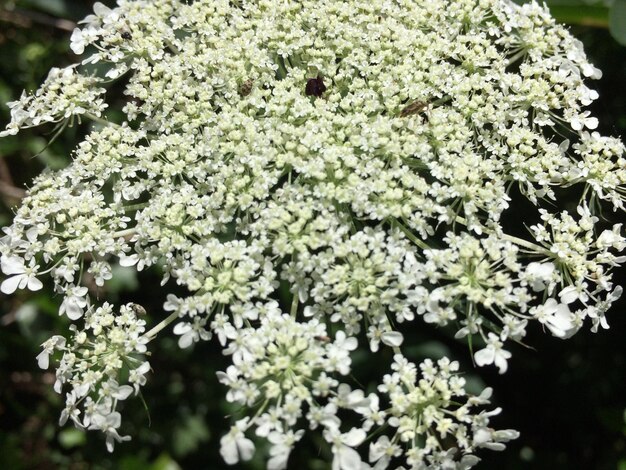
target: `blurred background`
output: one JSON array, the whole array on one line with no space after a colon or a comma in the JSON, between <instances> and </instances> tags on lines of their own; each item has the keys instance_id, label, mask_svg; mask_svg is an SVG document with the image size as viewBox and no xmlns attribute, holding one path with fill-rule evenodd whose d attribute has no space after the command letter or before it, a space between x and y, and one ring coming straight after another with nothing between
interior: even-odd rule
<instances>
[{"instance_id":1,"label":"blurred background","mask_svg":"<svg viewBox=\"0 0 626 470\"><path fill-rule=\"evenodd\" d=\"M34 357L40 352L39 344L53 334L66 331L66 318L57 316L58 300L46 289L40 293L0 298L0 469L110 469L133 470L226 469L219 455L219 438L229 429L228 415L236 412L224 401L224 387L218 383L214 373L227 365L215 343L198 344L193 350L180 351L174 338L163 336L152 349L152 373L144 392L148 410L137 400L129 400L123 412L123 433L134 436L131 442L118 445L114 454L107 454L102 436L56 425L64 399L52 391L53 373L39 370ZM460 361L469 383L475 393L487 384L495 389L494 405L505 410L493 423L498 428L515 428L522 434L504 453L484 452L481 469L511 469L626 470L626 306L624 299L607 315L612 329L593 334L586 330L564 342L533 328L527 341L534 349L513 346L509 372L502 377L492 368L474 370L466 345L453 340L448 332L419 323L411 333L413 347L406 354L414 361L448 355ZM67 66L76 60L69 48L69 37L76 22L90 12L93 1L65 0L0 0L0 128L10 119L5 102L18 98L23 89L35 90L52 66ZM556 0L549 3L554 14L582 40L593 63L605 73L594 85L601 97L592 107L604 134L624 136L626 128L626 48L619 43L626 43L626 0L617 0L611 4ZM67 165L74 145L88 130L87 124L70 128L46 148L48 136L38 129L0 140L0 226L10 224L13 206L17 205L32 177L46 168L58 169ZM118 268L104 295L114 302L137 302L154 314L149 321L156 324L165 294L147 286L158 286L158 281L145 272L139 278L130 271ZM295 449L290 461L290 468L328 469L328 454L313 437ZM262 469L263 462L258 451L254 461L236 468ZM376 378L382 374L382 356L380 369L370 361L366 367ZM354 357L356 369L368 359L366 355ZM109 94L114 101L123 99L114 88ZM617 282L626 285L623 268Z\"/></svg>"}]
</instances>

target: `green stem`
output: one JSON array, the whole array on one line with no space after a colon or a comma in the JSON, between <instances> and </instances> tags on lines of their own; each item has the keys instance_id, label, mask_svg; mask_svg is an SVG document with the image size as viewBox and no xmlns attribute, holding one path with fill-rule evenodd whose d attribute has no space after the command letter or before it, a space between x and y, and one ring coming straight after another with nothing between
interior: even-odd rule
<instances>
[{"instance_id":1,"label":"green stem","mask_svg":"<svg viewBox=\"0 0 626 470\"><path fill-rule=\"evenodd\" d=\"M178 318L178 313L174 312L150 330L144 335L148 340L152 340L158 333L170 324L176 319Z\"/></svg>"},{"instance_id":2,"label":"green stem","mask_svg":"<svg viewBox=\"0 0 626 470\"><path fill-rule=\"evenodd\" d=\"M97 123L109 126L118 127L118 128L122 127L121 125L107 120L103 118L97 116L90 113L84 113L83 116Z\"/></svg>"},{"instance_id":3,"label":"green stem","mask_svg":"<svg viewBox=\"0 0 626 470\"><path fill-rule=\"evenodd\" d=\"M410 230L410 229L405 226L396 219L390 219L392 225L398 228L416 245L424 250L428 250L432 248L414 235Z\"/></svg>"},{"instance_id":4,"label":"green stem","mask_svg":"<svg viewBox=\"0 0 626 470\"><path fill-rule=\"evenodd\" d=\"M148 203L137 203L139 204L127 205L129 206L124 206L124 209L126 212L131 211L139 210L144 208L148 206Z\"/></svg>"},{"instance_id":5,"label":"green stem","mask_svg":"<svg viewBox=\"0 0 626 470\"><path fill-rule=\"evenodd\" d=\"M290 313L292 318L296 318L299 304L298 292L293 294L291 309Z\"/></svg>"},{"instance_id":6,"label":"green stem","mask_svg":"<svg viewBox=\"0 0 626 470\"><path fill-rule=\"evenodd\" d=\"M502 238L512 242L513 243L518 245L527 248L532 251L542 254L549 255L550 257L554 256L547 250L545 248L523 239L506 234L502 234Z\"/></svg>"},{"instance_id":7,"label":"green stem","mask_svg":"<svg viewBox=\"0 0 626 470\"><path fill-rule=\"evenodd\" d=\"M553 257L552 253L548 250L541 246L521 238L506 234L501 234L500 237L511 242L515 244L526 248L538 254L542 254L551 257ZM456 216L455 220L463 225L467 226L467 220L460 216Z\"/></svg>"}]
</instances>

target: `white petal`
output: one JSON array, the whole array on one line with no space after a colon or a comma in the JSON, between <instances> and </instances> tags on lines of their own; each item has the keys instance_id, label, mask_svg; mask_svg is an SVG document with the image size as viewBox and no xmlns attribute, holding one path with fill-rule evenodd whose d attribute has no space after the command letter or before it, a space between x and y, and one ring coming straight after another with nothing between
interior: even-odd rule
<instances>
[{"instance_id":1,"label":"white petal","mask_svg":"<svg viewBox=\"0 0 626 470\"><path fill-rule=\"evenodd\" d=\"M50 354L48 350L44 349L36 358L38 362L38 366L42 369L48 369L49 365L49 356Z\"/></svg>"},{"instance_id":2,"label":"white petal","mask_svg":"<svg viewBox=\"0 0 626 470\"><path fill-rule=\"evenodd\" d=\"M578 299L578 292L575 286L568 286L561 290L559 297L561 301L565 304L570 304ZM546 303L547 306L549 300L555 301L554 299L549 299Z\"/></svg>"},{"instance_id":3,"label":"white petal","mask_svg":"<svg viewBox=\"0 0 626 470\"><path fill-rule=\"evenodd\" d=\"M23 279L27 279L25 275L18 275L9 278L2 282L0 286L0 291L5 294L11 294L15 292Z\"/></svg>"},{"instance_id":4,"label":"white petal","mask_svg":"<svg viewBox=\"0 0 626 470\"><path fill-rule=\"evenodd\" d=\"M234 439L231 435L227 434L221 438L220 443L220 453L225 462L229 465L235 465L239 460L239 456L237 451L237 447Z\"/></svg>"},{"instance_id":5,"label":"white petal","mask_svg":"<svg viewBox=\"0 0 626 470\"><path fill-rule=\"evenodd\" d=\"M127 385L123 385L118 388L117 391L112 394L113 397L118 399L120 400L124 400L128 398L132 393L133 392L133 388L131 386Z\"/></svg>"},{"instance_id":6,"label":"white petal","mask_svg":"<svg viewBox=\"0 0 626 470\"><path fill-rule=\"evenodd\" d=\"M68 318L72 320L77 320L83 316L83 311L73 299L65 303L65 313Z\"/></svg>"},{"instance_id":7,"label":"white petal","mask_svg":"<svg viewBox=\"0 0 626 470\"><path fill-rule=\"evenodd\" d=\"M194 342L195 334L194 336L193 332L189 332L184 334L179 338L178 344L181 349L185 349L192 345Z\"/></svg>"},{"instance_id":8,"label":"white petal","mask_svg":"<svg viewBox=\"0 0 626 470\"><path fill-rule=\"evenodd\" d=\"M341 470L357 470L361 469L363 463L358 452L351 448L346 446L342 446L339 450L335 456L335 460L337 460Z\"/></svg>"},{"instance_id":9,"label":"white petal","mask_svg":"<svg viewBox=\"0 0 626 470\"><path fill-rule=\"evenodd\" d=\"M282 470L287 468L287 464L289 453L285 453L279 454L273 456L268 459L267 464L267 470Z\"/></svg>"},{"instance_id":10,"label":"white petal","mask_svg":"<svg viewBox=\"0 0 626 470\"><path fill-rule=\"evenodd\" d=\"M241 460L246 461L250 460L253 456L255 451L255 447L253 442L251 440L244 437L236 440L238 450L241 457Z\"/></svg>"},{"instance_id":11,"label":"white petal","mask_svg":"<svg viewBox=\"0 0 626 470\"><path fill-rule=\"evenodd\" d=\"M192 325L189 323L179 323L177 324L176 324L173 330L173 334L181 335L186 333L192 330Z\"/></svg>"},{"instance_id":12,"label":"white petal","mask_svg":"<svg viewBox=\"0 0 626 470\"><path fill-rule=\"evenodd\" d=\"M8 257L2 256L0 263L1 269L4 274L7 275L23 274L25 271L24 261L22 258L15 256Z\"/></svg>"},{"instance_id":13,"label":"white petal","mask_svg":"<svg viewBox=\"0 0 626 470\"><path fill-rule=\"evenodd\" d=\"M493 363L495 358L495 351L491 348L486 348L475 352L474 357L475 363L479 366L483 366L488 365Z\"/></svg>"},{"instance_id":14,"label":"white petal","mask_svg":"<svg viewBox=\"0 0 626 470\"><path fill-rule=\"evenodd\" d=\"M354 447L359 445L366 439L366 434L364 430L359 428L353 428L346 433L342 435L342 440L347 446Z\"/></svg>"},{"instance_id":15,"label":"white petal","mask_svg":"<svg viewBox=\"0 0 626 470\"><path fill-rule=\"evenodd\" d=\"M120 254L119 258L119 262L120 266L124 267L128 267L133 266L138 263L138 255L136 254L130 255L132 256L127 256L123 254Z\"/></svg>"},{"instance_id":16,"label":"white petal","mask_svg":"<svg viewBox=\"0 0 626 470\"><path fill-rule=\"evenodd\" d=\"M27 286L30 291L37 291L41 289L42 289L43 285L41 281L32 275L28 280L28 284Z\"/></svg>"},{"instance_id":17,"label":"white petal","mask_svg":"<svg viewBox=\"0 0 626 470\"><path fill-rule=\"evenodd\" d=\"M390 331L383 333L381 339L384 344L391 347L400 347L403 342L403 336L400 332L394 331Z\"/></svg>"},{"instance_id":18,"label":"white petal","mask_svg":"<svg viewBox=\"0 0 626 470\"><path fill-rule=\"evenodd\" d=\"M510 357L510 354L507 355L507 351L499 351L499 353L495 355L495 364L498 368L500 374L504 374L508 368L507 356L508 357Z\"/></svg>"},{"instance_id":19,"label":"white petal","mask_svg":"<svg viewBox=\"0 0 626 470\"><path fill-rule=\"evenodd\" d=\"M110 14L112 10L101 2L95 2L93 6L93 10L96 15L100 17L104 17Z\"/></svg>"},{"instance_id":20,"label":"white petal","mask_svg":"<svg viewBox=\"0 0 626 470\"><path fill-rule=\"evenodd\" d=\"M84 53L85 45L85 41L82 32L79 28L75 28L71 36L70 41L70 47L76 55L80 55Z\"/></svg>"},{"instance_id":21,"label":"white petal","mask_svg":"<svg viewBox=\"0 0 626 470\"><path fill-rule=\"evenodd\" d=\"M587 118L585 121L585 126L589 129L593 130L597 128L599 123L598 119L594 117L590 118Z\"/></svg>"}]
</instances>

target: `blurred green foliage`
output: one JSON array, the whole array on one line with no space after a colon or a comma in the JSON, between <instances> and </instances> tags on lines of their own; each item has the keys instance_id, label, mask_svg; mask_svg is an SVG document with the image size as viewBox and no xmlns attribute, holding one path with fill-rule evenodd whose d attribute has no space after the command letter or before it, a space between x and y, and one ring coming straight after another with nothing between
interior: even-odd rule
<instances>
[{"instance_id":1,"label":"blurred green foliage","mask_svg":"<svg viewBox=\"0 0 626 470\"><path fill-rule=\"evenodd\" d=\"M227 365L216 343L200 344L193 350L180 351L174 338L163 337L152 349L152 373L144 393L147 411L139 400L129 401L124 412L124 432L133 436L133 441L118 446L114 454L107 454L101 436L57 425L63 399L52 391L53 373L38 370L35 359L43 339L67 329L67 321L57 315L58 299L45 290L40 293L0 298L0 469L118 469L125 470L226 469L219 455L219 439L229 426L229 417L238 414L223 398L224 390L214 375ZM516 428L523 433L503 454L484 452L484 469L511 469L626 470L626 318L623 300L610 315L611 330L592 334L586 330L564 343L536 329L528 340L536 349L515 348L509 373L502 377L491 370L474 370L465 344L452 340L447 332L419 324L405 334L413 347L406 349L407 356L416 361L448 355L460 360L471 388L476 392L488 384L496 389L495 404L505 409L495 426ZM17 98L23 89L34 90L53 66L64 66L75 60L67 45L73 23L88 13L93 2L73 0L17 0L0 4L0 103ZM605 134L623 135L626 127L626 49L617 44L607 29L610 23L612 36L626 44L626 0L615 0L612 5L572 0L550 0L551 7L558 19L569 22L595 63L604 71L604 78L596 85L601 97L592 110L600 120ZM32 177L46 168L58 168L68 164L74 144L88 131L87 123L68 130L50 145L39 129L0 140L0 226L10 222L11 210ZM139 277L120 267L101 296L117 302L134 301L146 307L151 322L157 321L165 293L159 291L157 278L148 272ZM327 469L328 456L313 436L292 453L291 468ZM382 376L383 370L357 354L354 359L355 367L369 370L372 378ZM259 453L246 468L263 469L262 457ZM8 121L8 109L0 104L0 124ZM114 101L122 98L113 88L109 94ZM359 377L366 384L369 377ZM621 284L626 284L622 271Z\"/></svg>"}]
</instances>

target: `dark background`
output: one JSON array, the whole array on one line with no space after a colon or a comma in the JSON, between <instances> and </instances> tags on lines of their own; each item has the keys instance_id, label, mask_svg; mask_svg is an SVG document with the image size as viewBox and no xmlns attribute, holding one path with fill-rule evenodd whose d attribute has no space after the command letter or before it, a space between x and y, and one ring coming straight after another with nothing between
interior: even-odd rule
<instances>
[{"instance_id":1,"label":"dark background","mask_svg":"<svg viewBox=\"0 0 626 470\"><path fill-rule=\"evenodd\" d=\"M123 469L134 470L215 469L226 468L219 456L219 439L230 424L225 416L233 412L223 397L225 390L215 379L215 372L227 367L218 347L212 343L199 345L193 350L180 351L173 338L164 336L154 347L151 361L154 371L144 393L150 412L134 399L123 412L123 430L134 437L131 442L118 445L114 454L107 454L102 436L56 425L64 400L52 391L53 374L38 370L35 359L42 341L68 327L64 319L57 316L58 299L46 292L0 298L0 469ZM502 376L493 368L473 369L466 345L450 339L449 333L416 323L407 354L414 361L446 354L460 361L469 381L476 391L487 384L495 389L494 405L503 407L503 414L494 420L495 427L519 429L521 436L502 453L483 451L481 469L511 469L626 470L626 317L623 298L607 316L612 329L594 334L586 329L564 342L533 327L526 342L535 349L514 345L508 373ZM69 36L75 22L89 13L92 1L52 0L0 2L0 103L19 98L22 89L35 90L52 66L65 66L76 60L69 50ZM0 225L10 224L11 212L31 178L46 167L60 168L68 164L70 152L87 129L85 125L71 128L48 147L39 129L0 140ZM626 128L626 49L616 43L598 21L579 21L570 28L584 43L588 54L605 75L594 86L601 94L592 111L600 120L601 133L622 137ZM133 301L144 305L149 312L159 312L165 296L149 273L138 278L129 271L118 270L105 295L118 302ZM294 450L289 468L328 468L328 457L313 437ZM383 356L378 368L376 362L368 362L373 378L382 376ZM259 451L253 462L244 468L265 468ZM0 126L9 121L8 109L0 104ZM355 355L355 368L367 361L366 356ZM616 282L626 285L623 268Z\"/></svg>"}]
</instances>

